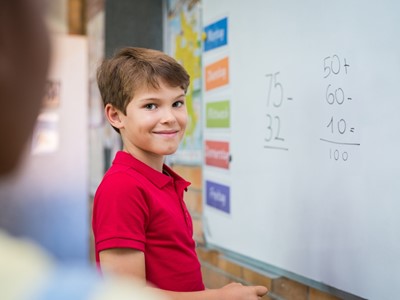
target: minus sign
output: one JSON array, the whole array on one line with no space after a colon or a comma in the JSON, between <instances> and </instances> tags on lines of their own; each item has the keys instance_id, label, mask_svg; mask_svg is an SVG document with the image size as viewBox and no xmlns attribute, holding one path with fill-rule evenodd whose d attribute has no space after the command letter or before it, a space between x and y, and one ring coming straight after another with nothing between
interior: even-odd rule
<instances>
[{"instance_id":1,"label":"minus sign","mask_svg":"<svg viewBox=\"0 0 400 300\"><path fill-rule=\"evenodd\" d=\"M294 99L290 97L288 97L287 100L291 100L290 101Z\"/></svg>"},{"instance_id":2,"label":"minus sign","mask_svg":"<svg viewBox=\"0 0 400 300\"><path fill-rule=\"evenodd\" d=\"M283 147L271 146L265 145L264 148L268 149L281 150L287 151L290 149Z\"/></svg>"}]
</instances>

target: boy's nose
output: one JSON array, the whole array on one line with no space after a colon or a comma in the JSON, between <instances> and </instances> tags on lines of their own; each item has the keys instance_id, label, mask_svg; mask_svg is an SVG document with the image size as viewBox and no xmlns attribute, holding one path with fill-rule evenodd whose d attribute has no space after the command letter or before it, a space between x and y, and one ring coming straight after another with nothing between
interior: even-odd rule
<instances>
[{"instance_id":1,"label":"boy's nose","mask_svg":"<svg viewBox=\"0 0 400 300\"><path fill-rule=\"evenodd\" d=\"M168 108L164 108L162 112L161 123L166 123L175 122L176 120L174 113L173 113L172 109Z\"/></svg>"}]
</instances>

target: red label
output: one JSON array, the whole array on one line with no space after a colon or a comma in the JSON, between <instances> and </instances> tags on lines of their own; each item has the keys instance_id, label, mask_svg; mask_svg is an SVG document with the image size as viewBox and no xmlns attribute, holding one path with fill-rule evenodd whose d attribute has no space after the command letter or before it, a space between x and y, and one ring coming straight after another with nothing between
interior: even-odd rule
<instances>
[{"instance_id":1,"label":"red label","mask_svg":"<svg viewBox=\"0 0 400 300\"><path fill-rule=\"evenodd\" d=\"M216 141L205 141L205 152L206 160L205 158L206 165L218 167L226 169L229 169L229 144L228 142Z\"/></svg>"}]
</instances>

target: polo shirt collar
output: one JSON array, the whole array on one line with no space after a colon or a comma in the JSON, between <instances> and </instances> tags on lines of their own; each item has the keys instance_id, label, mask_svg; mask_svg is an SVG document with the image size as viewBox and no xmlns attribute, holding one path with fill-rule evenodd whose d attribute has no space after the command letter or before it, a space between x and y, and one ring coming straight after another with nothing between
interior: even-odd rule
<instances>
[{"instance_id":1,"label":"polo shirt collar","mask_svg":"<svg viewBox=\"0 0 400 300\"><path fill-rule=\"evenodd\" d=\"M118 151L112 164L120 164L128 166L136 170L142 174L150 181L159 188L163 187L169 183L174 183L174 181L177 188L184 190L191 184L175 173L171 168L164 164L163 168L168 172L169 176L158 171L152 168L146 164L142 162L130 154L126 152L122 151Z\"/></svg>"}]
</instances>

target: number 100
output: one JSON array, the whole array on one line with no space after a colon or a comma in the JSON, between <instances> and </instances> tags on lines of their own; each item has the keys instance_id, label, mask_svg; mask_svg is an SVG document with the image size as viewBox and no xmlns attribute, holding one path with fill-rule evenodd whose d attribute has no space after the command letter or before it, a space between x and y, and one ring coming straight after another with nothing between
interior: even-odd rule
<instances>
[{"instance_id":1,"label":"number 100","mask_svg":"<svg viewBox=\"0 0 400 300\"><path fill-rule=\"evenodd\" d=\"M331 148L329 153L330 157L330 159L332 159L336 161L342 160L343 161L347 161L349 157L349 156L348 152L344 151L340 151L339 149L333 149Z\"/></svg>"}]
</instances>

